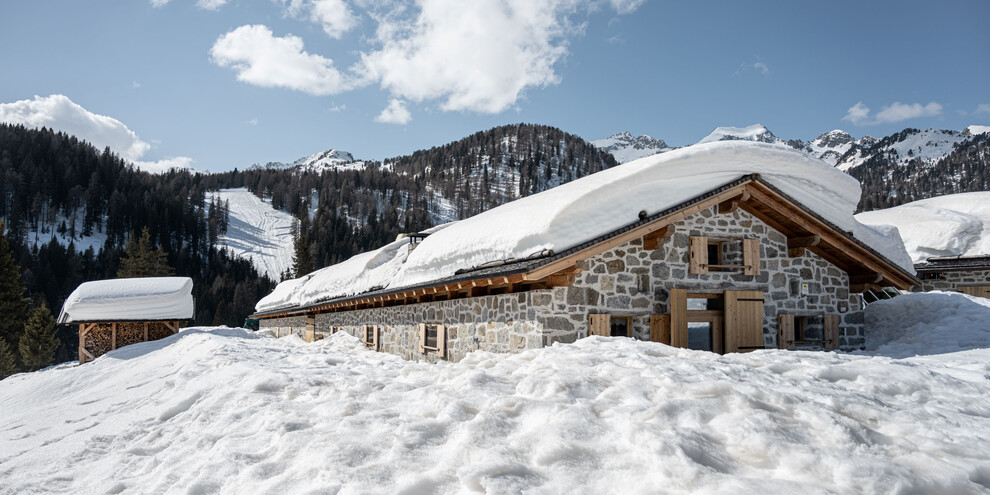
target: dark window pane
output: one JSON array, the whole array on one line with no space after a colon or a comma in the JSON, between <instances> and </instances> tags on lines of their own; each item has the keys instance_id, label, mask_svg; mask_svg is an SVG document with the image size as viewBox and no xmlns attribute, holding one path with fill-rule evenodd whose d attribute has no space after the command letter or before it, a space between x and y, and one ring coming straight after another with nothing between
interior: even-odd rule
<instances>
[{"instance_id":1,"label":"dark window pane","mask_svg":"<svg viewBox=\"0 0 990 495\"><path fill-rule=\"evenodd\" d=\"M717 265L721 264L720 253L720 245L716 243L708 243L708 265Z\"/></svg>"},{"instance_id":2,"label":"dark window pane","mask_svg":"<svg viewBox=\"0 0 990 495\"><path fill-rule=\"evenodd\" d=\"M610 323L610 335L614 337L618 336L625 337L629 335L628 328L628 320L624 318L611 318Z\"/></svg>"},{"instance_id":3,"label":"dark window pane","mask_svg":"<svg viewBox=\"0 0 990 495\"><path fill-rule=\"evenodd\" d=\"M712 351L712 324L705 322L690 322L688 325L688 348L696 350Z\"/></svg>"},{"instance_id":4,"label":"dark window pane","mask_svg":"<svg viewBox=\"0 0 990 495\"><path fill-rule=\"evenodd\" d=\"M437 348L437 327L434 325L428 325L426 329L426 338L425 347Z\"/></svg>"}]
</instances>

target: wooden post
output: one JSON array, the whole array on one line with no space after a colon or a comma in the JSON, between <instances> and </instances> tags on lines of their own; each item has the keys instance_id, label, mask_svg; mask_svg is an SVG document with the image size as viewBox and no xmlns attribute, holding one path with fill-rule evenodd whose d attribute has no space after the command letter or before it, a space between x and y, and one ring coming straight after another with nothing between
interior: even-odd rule
<instances>
[{"instance_id":1,"label":"wooden post","mask_svg":"<svg viewBox=\"0 0 990 495\"><path fill-rule=\"evenodd\" d=\"M143 338L146 343L149 339L149 322L145 321L143 325Z\"/></svg>"},{"instance_id":2,"label":"wooden post","mask_svg":"<svg viewBox=\"0 0 990 495\"><path fill-rule=\"evenodd\" d=\"M115 322L113 323L112 324L112 344L111 349L114 350L118 347L116 345L117 323Z\"/></svg>"},{"instance_id":3,"label":"wooden post","mask_svg":"<svg viewBox=\"0 0 990 495\"><path fill-rule=\"evenodd\" d=\"M84 355L83 351L85 346L85 341L84 324L79 324L79 329L78 333L79 341L79 348L78 353L80 364L84 364Z\"/></svg>"}]
</instances>

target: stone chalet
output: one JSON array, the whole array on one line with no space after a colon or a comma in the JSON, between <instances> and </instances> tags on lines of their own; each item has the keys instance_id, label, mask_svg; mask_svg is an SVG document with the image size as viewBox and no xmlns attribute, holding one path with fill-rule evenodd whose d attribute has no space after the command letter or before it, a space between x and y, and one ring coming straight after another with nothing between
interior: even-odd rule
<instances>
[{"instance_id":1,"label":"stone chalet","mask_svg":"<svg viewBox=\"0 0 990 495\"><path fill-rule=\"evenodd\" d=\"M915 268L921 281L920 285L915 287L915 290L926 291L936 290L949 291L956 291L975 296L990 298L990 255L973 256L931 257L924 262L916 264Z\"/></svg>"},{"instance_id":2,"label":"stone chalet","mask_svg":"<svg viewBox=\"0 0 990 495\"><path fill-rule=\"evenodd\" d=\"M862 292L887 286L905 290L918 283L909 266L896 262L806 204L803 199L784 192L773 174L786 174L787 167L809 166L808 174L823 174L821 181L847 181L825 164L805 164L811 158L772 145L737 144L716 145L680 155L675 152L639 160L554 188L578 190L573 184L626 167L637 172L629 182L602 189L608 193L593 206L611 216L611 197L641 194L634 199L651 197L633 186L650 187L648 178L674 174L677 163L697 169L700 163L732 163L735 178L703 186L691 179L667 179L688 190L687 199L651 212L643 211L629 221L603 228L596 223L586 224L585 240L522 258L467 267L415 284L394 283L342 295L339 291L292 302L268 305L263 299L252 318L260 318L260 327L285 335L294 332L309 341L341 330L358 337L374 349L412 359L457 361L473 350L512 352L569 342L592 335L619 336L720 353L741 352L767 348L855 350L865 344ZM441 241L439 233L423 233L407 238L409 254ZM783 167L770 169L760 165L764 159L780 162ZM512 202L536 202L552 190ZM656 191L659 197L670 193L670 188ZM335 265L322 270L343 270Z\"/></svg>"}]
</instances>

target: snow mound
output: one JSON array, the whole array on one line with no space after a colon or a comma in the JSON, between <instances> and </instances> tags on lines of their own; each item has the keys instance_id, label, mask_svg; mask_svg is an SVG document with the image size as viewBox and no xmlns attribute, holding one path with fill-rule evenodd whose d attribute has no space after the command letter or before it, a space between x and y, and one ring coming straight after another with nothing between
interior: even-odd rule
<instances>
[{"instance_id":1,"label":"snow mound","mask_svg":"<svg viewBox=\"0 0 990 495\"><path fill-rule=\"evenodd\" d=\"M193 281L187 277L148 277L91 281L82 284L71 293L64 304L58 319L58 323L66 323L92 321L137 320L184 320L193 318L194 304L192 295Z\"/></svg>"},{"instance_id":2,"label":"snow mound","mask_svg":"<svg viewBox=\"0 0 990 495\"><path fill-rule=\"evenodd\" d=\"M390 279L376 278L374 285L393 288L415 286L455 275L459 270L470 269L494 262L524 259L548 250L559 252L637 221L641 210L654 214L703 194L746 175L755 173L804 205L872 247L896 264L913 274L913 265L898 237L862 225L852 217L862 191L856 180L821 161L787 146L743 141L727 141L692 146L633 161L500 206L452 224L432 234L407 256L400 249L393 252L405 259L388 263L399 268ZM256 309L261 312L286 306L288 293L287 289L259 301ZM363 292L358 287L344 284L319 288L326 298ZM335 265L322 270L351 270L349 263L345 268Z\"/></svg>"},{"instance_id":3,"label":"snow mound","mask_svg":"<svg viewBox=\"0 0 990 495\"><path fill-rule=\"evenodd\" d=\"M868 352L897 358L924 355L951 353L965 350L990 348L990 300L953 292L934 292L908 294L868 305L865 314L868 328L866 345Z\"/></svg>"},{"instance_id":4,"label":"snow mound","mask_svg":"<svg viewBox=\"0 0 990 495\"><path fill-rule=\"evenodd\" d=\"M211 193L213 198L229 202L229 220L227 232L218 238L218 247L226 247L233 255L250 261L260 273L274 280L279 280L282 274L291 266L294 253L294 240L292 234L293 216L285 212L274 209L269 202L263 201L245 188L234 188Z\"/></svg>"},{"instance_id":5,"label":"snow mound","mask_svg":"<svg viewBox=\"0 0 990 495\"><path fill-rule=\"evenodd\" d=\"M973 256L990 254L990 192L970 192L936 197L913 202L887 209L861 213L855 217L859 222L869 225L886 224L896 226L908 252L915 263L925 262L929 257L952 256Z\"/></svg>"},{"instance_id":6,"label":"snow mound","mask_svg":"<svg viewBox=\"0 0 990 495\"><path fill-rule=\"evenodd\" d=\"M831 353L770 350L723 356L619 338L593 338L513 355L473 353L460 363L434 365L367 350L356 338L340 333L311 345L292 338L261 338L245 330L189 329L160 341L137 344L113 351L88 364L16 375L0 382L0 469L4 479L0 492L121 493L271 493L654 493L660 486L665 493L985 493L990 486L990 382L976 374L957 376L951 356L939 363ZM972 351L990 362L990 351Z\"/></svg>"}]
</instances>

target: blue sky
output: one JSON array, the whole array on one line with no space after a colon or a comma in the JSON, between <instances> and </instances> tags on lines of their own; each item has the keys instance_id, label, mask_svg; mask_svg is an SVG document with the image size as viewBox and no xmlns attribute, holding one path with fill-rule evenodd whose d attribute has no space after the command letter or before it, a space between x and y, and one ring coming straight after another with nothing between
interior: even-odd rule
<instances>
[{"instance_id":1,"label":"blue sky","mask_svg":"<svg viewBox=\"0 0 990 495\"><path fill-rule=\"evenodd\" d=\"M349 150L358 158L380 159L442 144L493 126L517 122L547 123L591 140L624 130L660 138L675 146L697 142L716 126L741 126L761 122L780 137L808 139L837 127L856 135L886 135L907 127L961 129L970 124L990 124L990 2L665 2L633 0L376 0L151 0L78 2L78 1L7 2L0 6L0 119L64 128L111 146L134 161L189 164L203 170L225 170L273 160L286 161L329 148Z\"/></svg>"}]
</instances>

